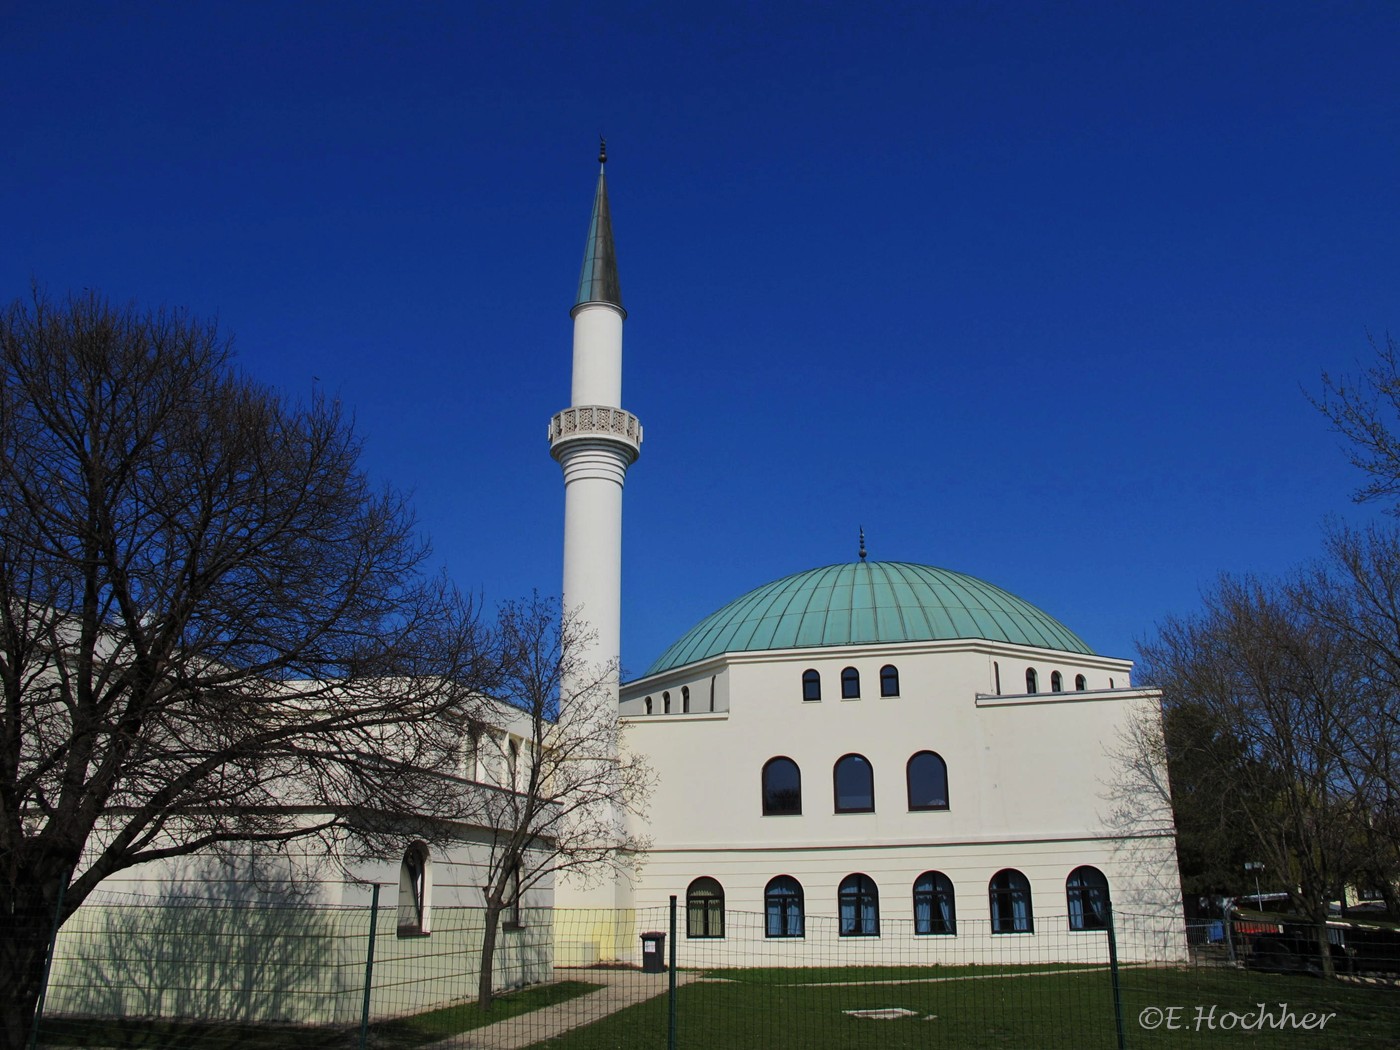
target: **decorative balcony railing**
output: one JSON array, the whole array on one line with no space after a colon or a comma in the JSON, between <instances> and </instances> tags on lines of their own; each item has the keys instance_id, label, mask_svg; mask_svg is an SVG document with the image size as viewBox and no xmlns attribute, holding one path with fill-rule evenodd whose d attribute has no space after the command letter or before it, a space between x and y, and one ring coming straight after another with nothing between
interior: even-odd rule
<instances>
[{"instance_id":1,"label":"decorative balcony railing","mask_svg":"<svg viewBox=\"0 0 1400 1050\"><path fill-rule=\"evenodd\" d=\"M606 438L617 440L638 450L642 441L643 429L637 417L623 409L607 406L572 406L552 416L549 426L549 440L552 447L562 441L577 438Z\"/></svg>"}]
</instances>

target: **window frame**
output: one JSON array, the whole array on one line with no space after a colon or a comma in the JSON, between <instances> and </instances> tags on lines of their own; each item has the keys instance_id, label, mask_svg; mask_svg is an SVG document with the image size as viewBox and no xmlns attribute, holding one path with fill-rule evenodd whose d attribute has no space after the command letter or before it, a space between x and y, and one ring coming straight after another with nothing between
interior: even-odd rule
<instances>
[{"instance_id":1,"label":"window frame","mask_svg":"<svg viewBox=\"0 0 1400 1050\"><path fill-rule=\"evenodd\" d=\"M906 763L906 792L909 811L947 811L950 807L947 763L940 754L929 749L925 749L912 754ZM923 756L929 756L936 760L941 769L943 804L916 804L913 775L915 761Z\"/></svg>"},{"instance_id":2,"label":"window frame","mask_svg":"<svg viewBox=\"0 0 1400 1050\"><path fill-rule=\"evenodd\" d=\"M988 881L989 914L992 935L1034 934L1034 920L1033 899L1030 884L1024 873L1012 868L1003 868ZM1024 914L1017 915L1017 903L1024 903ZM1024 899L1018 902L1018 895ZM1005 885L998 885L999 881Z\"/></svg>"},{"instance_id":3,"label":"window frame","mask_svg":"<svg viewBox=\"0 0 1400 1050\"><path fill-rule=\"evenodd\" d=\"M761 771L761 808L763 816L800 816L802 812L802 779L800 765L791 757L784 755L772 756L764 764ZM769 772L774 765L781 762L789 764L796 776L796 808L778 808L770 807Z\"/></svg>"},{"instance_id":4,"label":"window frame","mask_svg":"<svg viewBox=\"0 0 1400 1050\"><path fill-rule=\"evenodd\" d=\"M1038 694L1039 690L1038 685L1038 673L1034 667L1028 667L1026 670L1026 693L1031 695Z\"/></svg>"},{"instance_id":5,"label":"window frame","mask_svg":"<svg viewBox=\"0 0 1400 1050\"><path fill-rule=\"evenodd\" d=\"M778 939L805 938L805 892L800 881L792 876L784 874L770 879L764 889L764 924L765 938Z\"/></svg>"},{"instance_id":6,"label":"window frame","mask_svg":"<svg viewBox=\"0 0 1400 1050\"><path fill-rule=\"evenodd\" d=\"M822 698L821 693L821 675L816 669L809 668L802 673L802 698L804 702L820 702Z\"/></svg>"},{"instance_id":7,"label":"window frame","mask_svg":"<svg viewBox=\"0 0 1400 1050\"><path fill-rule=\"evenodd\" d=\"M899 671L897 667L892 664L886 664L880 670L879 676L881 697L900 697Z\"/></svg>"},{"instance_id":8,"label":"window frame","mask_svg":"<svg viewBox=\"0 0 1400 1050\"><path fill-rule=\"evenodd\" d=\"M860 672L853 666L846 666L841 672L841 699L846 700L861 699L860 684Z\"/></svg>"},{"instance_id":9,"label":"window frame","mask_svg":"<svg viewBox=\"0 0 1400 1050\"><path fill-rule=\"evenodd\" d=\"M941 871L930 870L922 873L915 879L912 890L913 904L914 932L916 936L957 936L956 901L955 890L951 879ZM920 903L927 906L926 918L920 918ZM927 889L921 885L927 880ZM945 927L938 930L935 926ZM941 907L946 902L947 908Z\"/></svg>"},{"instance_id":10,"label":"window frame","mask_svg":"<svg viewBox=\"0 0 1400 1050\"><path fill-rule=\"evenodd\" d=\"M838 936L843 937L880 937L879 892L876 882L865 873L857 872L845 877L838 886ZM850 908L849 917L847 913L848 904Z\"/></svg>"},{"instance_id":11,"label":"window frame","mask_svg":"<svg viewBox=\"0 0 1400 1050\"><path fill-rule=\"evenodd\" d=\"M1052 693L1060 693L1064 691L1063 686L1063 676L1059 670L1055 670L1051 672L1050 681L1050 688Z\"/></svg>"},{"instance_id":12,"label":"window frame","mask_svg":"<svg viewBox=\"0 0 1400 1050\"><path fill-rule=\"evenodd\" d=\"M873 764L864 755L857 753L847 753L839 758L833 765L833 807L835 813L873 813L875 809L875 794ZM868 806L842 806L840 784L842 766L849 760L857 760L865 766L867 773L869 788L868 792L869 802Z\"/></svg>"},{"instance_id":13,"label":"window frame","mask_svg":"<svg viewBox=\"0 0 1400 1050\"><path fill-rule=\"evenodd\" d=\"M725 895L722 883L710 876L700 876L693 880L687 888L685 897L686 907L686 939L723 939L725 935ZM718 928L716 933L711 927L716 915ZM695 932L698 924L701 932ZM700 906L697 912L697 902ZM697 915L700 920L697 925Z\"/></svg>"},{"instance_id":14,"label":"window frame","mask_svg":"<svg viewBox=\"0 0 1400 1050\"><path fill-rule=\"evenodd\" d=\"M1101 931L1106 929L1111 916L1111 892L1107 878L1101 870L1091 865L1082 865L1072 870L1066 879L1066 899L1069 927L1070 931ZM1100 891L1103 897L1096 902L1093 897ZM1089 885L1096 878L1097 884Z\"/></svg>"}]
</instances>

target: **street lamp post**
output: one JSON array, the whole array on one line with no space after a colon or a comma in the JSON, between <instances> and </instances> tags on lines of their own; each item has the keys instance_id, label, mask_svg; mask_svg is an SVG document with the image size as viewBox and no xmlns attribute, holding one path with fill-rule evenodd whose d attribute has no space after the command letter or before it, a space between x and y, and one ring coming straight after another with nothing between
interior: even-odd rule
<instances>
[{"instance_id":1,"label":"street lamp post","mask_svg":"<svg viewBox=\"0 0 1400 1050\"><path fill-rule=\"evenodd\" d=\"M1253 874L1256 887L1256 909L1262 911L1262 895L1260 891L1259 872L1264 870L1265 866L1262 862L1252 861L1250 862L1245 862L1243 866L1245 871Z\"/></svg>"}]
</instances>

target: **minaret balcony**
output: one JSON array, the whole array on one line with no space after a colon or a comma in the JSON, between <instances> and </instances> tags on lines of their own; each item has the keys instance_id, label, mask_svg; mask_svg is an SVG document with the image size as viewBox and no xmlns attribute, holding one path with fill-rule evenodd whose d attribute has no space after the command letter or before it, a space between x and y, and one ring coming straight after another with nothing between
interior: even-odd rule
<instances>
[{"instance_id":1,"label":"minaret balcony","mask_svg":"<svg viewBox=\"0 0 1400 1050\"><path fill-rule=\"evenodd\" d=\"M553 416L549 425L549 439L552 453L556 453L562 444L581 439L604 440L617 443L629 451L633 461L638 456L643 436L643 428L636 416L620 408L596 405L583 405L569 407Z\"/></svg>"}]
</instances>

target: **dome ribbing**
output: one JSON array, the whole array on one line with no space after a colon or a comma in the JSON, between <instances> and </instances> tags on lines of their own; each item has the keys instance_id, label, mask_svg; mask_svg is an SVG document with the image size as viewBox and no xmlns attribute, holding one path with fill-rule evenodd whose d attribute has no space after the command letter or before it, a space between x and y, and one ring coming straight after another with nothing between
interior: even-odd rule
<instances>
[{"instance_id":1,"label":"dome ribbing","mask_svg":"<svg viewBox=\"0 0 1400 1050\"><path fill-rule=\"evenodd\" d=\"M798 573L759 587L708 616L668 648L646 672L647 676L728 652L958 639L983 639L1089 655L1093 652L1076 634L1037 607L984 580L944 569L902 562L859 562L834 565Z\"/></svg>"}]
</instances>

